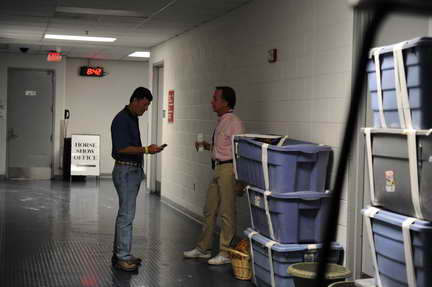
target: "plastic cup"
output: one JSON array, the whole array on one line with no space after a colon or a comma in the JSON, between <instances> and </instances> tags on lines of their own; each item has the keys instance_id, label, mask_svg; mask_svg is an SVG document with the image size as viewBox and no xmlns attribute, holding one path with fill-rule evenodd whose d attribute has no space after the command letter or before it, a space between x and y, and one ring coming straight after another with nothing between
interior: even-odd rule
<instances>
[{"instance_id":1,"label":"plastic cup","mask_svg":"<svg viewBox=\"0 0 432 287\"><path fill-rule=\"evenodd\" d=\"M202 133L198 133L197 136L197 141L199 145L198 150L199 152L204 151L203 140L204 142L204 135Z\"/></svg>"}]
</instances>

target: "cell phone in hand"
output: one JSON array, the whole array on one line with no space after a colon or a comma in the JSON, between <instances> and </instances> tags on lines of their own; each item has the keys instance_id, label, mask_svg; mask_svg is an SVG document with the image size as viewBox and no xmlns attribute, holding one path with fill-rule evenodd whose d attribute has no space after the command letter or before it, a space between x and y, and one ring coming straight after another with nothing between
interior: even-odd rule
<instances>
[{"instance_id":1,"label":"cell phone in hand","mask_svg":"<svg viewBox=\"0 0 432 287\"><path fill-rule=\"evenodd\" d=\"M163 144L159 147L162 149L163 149L168 146L167 145L167 144Z\"/></svg>"}]
</instances>

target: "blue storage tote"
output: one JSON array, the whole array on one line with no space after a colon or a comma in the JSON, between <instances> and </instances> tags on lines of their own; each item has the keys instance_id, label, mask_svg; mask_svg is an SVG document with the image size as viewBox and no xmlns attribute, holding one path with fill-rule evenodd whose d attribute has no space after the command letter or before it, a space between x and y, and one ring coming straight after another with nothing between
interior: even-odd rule
<instances>
[{"instance_id":1,"label":"blue storage tote","mask_svg":"<svg viewBox=\"0 0 432 287\"><path fill-rule=\"evenodd\" d=\"M295 287L293 279L287 272L289 265L302 262L317 262L320 257L321 244L283 244L277 243L271 247L273 269L276 286L281 287ZM253 254L253 260L254 280L257 286L271 287L271 273L270 262L268 254L268 249L266 246L271 240L260 234L254 234L251 239ZM344 259L344 251L342 245L333 242L330 254L329 262L332 263L342 264ZM243 232L249 237L254 232L250 227Z\"/></svg>"},{"instance_id":2,"label":"blue storage tote","mask_svg":"<svg viewBox=\"0 0 432 287\"><path fill-rule=\"evenodd\" d=\"M379 48L379 61L380 72L378 75L381 79L383 114L387 128L402 128L401 121L407 124L407 117L410 117L412 122L412 128L417 129L428 129L432 128L432 113L428 110L432 105L432 82L429 77L432 73L432 38L423 37L403 42L402 46L404 78L400 77L406 84L409 106L401 102L400 106L401 110L405 110L406 115L401 117L396 95L395 66L395 62L393 49L397 44ZM368 81L368 86L371 97L371 101L373 113L373 126L377 128L384 127L381 123L378 96L378 85L376 63L371 51L371 56L367 67Z\"/></svg>"},{"instance_id":3,"label":"blue storage tote","mask_svg":"<svg viewBox=\"0 0 432 287\"><path fill-rule=\"evenodd\" d=\"M236 172L237 179L244 182L262 189L282 193L305 191L323 192L325 188L329 155L332 147L296 140L286 139L281 146L275 145L279 140L273 140L270 145L254 138L239 135L241 136L234 136L234 165Z\"/></svg>"},{"instance_id":4,"label":"blue storage tote","mask_svg":"<svg viewBox=\"0 0 432 287\"><path fill-rule=\"evenodd\" d=\"M248 197L250 205L251 221L253 228L260 233L274 240L284 244L295 243L314 243L321 242L323 238L323 221L328 214L331 194L329 193L306 192L288 193L282 194L273 192L266 196L264 191L254 187L248 187ZM271 227L268 218L266 211L266 200L267 200L271 223ZM274 236L271 235L271 228L273 229Z\"/></svg>"},{"instance_id":5,"label":"blue storage tote","mask_svg":"<svg viewBox=\"0 0 432 287\"><path fill-rule=\"evenodd\" d=\"M370 217L364 213L368 210L363 208L362 212L365 216L367 220L371 220L373 239L373 244L375 247L375 252L378 268L378 274L383 287L408 287L407 265L405 257L402 225L409 217L388 211L380 210L375 215ZM410 245L412 249L412 256L408 257L413 259L414 271L417 283L415 287L428 287L432 286L432 223L427 221L417 220L409 226L411 239Z\"/></svg>"}]
</instances>

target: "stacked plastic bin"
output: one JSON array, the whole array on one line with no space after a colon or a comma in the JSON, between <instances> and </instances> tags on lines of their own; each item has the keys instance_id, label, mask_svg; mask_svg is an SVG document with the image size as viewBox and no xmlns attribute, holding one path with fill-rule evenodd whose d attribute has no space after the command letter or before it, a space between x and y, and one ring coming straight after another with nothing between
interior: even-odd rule
<instances>
[{"instance_id":1,"label":"stacked plastic bin","mask_svg":"<svg viewBox=\"0 0 432 287\"><path fill-rule=\"evenodd\" d=\"M419 38L389 46L376 48L371 51L368 69L368 84L372 102L374 128L364 128L367 149L368 171L372 206L362 211L365 217L375 268L378 287L425 287L432 286L432 194L432 113L428 110L432 105L432 38Z\"/></svg>"},{"instance_id":2,"label":"stacked plastic bin","mask_svg":"<svg viewBox=\"0 0 432 287\"><path fill-rule=\"evenodd\" d=\"M250 135L238 135L233 137L233 153L235 172L237 179L248 184L247 190L252 226L245 231L251 242L252 265L255 285L262 286L294 287L293 279L287 274L287 268L291 264L307 261L318 261L322 238L322 221L328 212L330 194L325 192L325 186L328 161L331 148L327 146L289 139L285 136ZM336 263L342 263L344 254L342 246L334 242L332 247L331 262Z\"/></svg>"}]
</instances>

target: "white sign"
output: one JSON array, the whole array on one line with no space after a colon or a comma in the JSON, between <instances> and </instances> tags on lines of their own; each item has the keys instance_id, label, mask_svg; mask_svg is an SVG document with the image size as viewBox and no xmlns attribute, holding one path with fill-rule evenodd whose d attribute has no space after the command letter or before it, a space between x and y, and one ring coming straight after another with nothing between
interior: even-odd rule
<instances>
[{"instance_id":1,"label":"white sign","mask_svg":"<svg viewBox=\"0 0 432 287\"><path fill-rule=\"evenodd\" d=\"M25 96L36 96L37 95L37 91L27 90L25 92Z\"/></svg>"},{"instance_id":2,"label":"white sign","mask_svg":"<svg viewBox=\"0 0 432 287\"><path fill-rule=\"evenodd\" d=\"M71 135L71 175L85 175L100 176L100 135Z\"/></svg>"}]
</instances>

